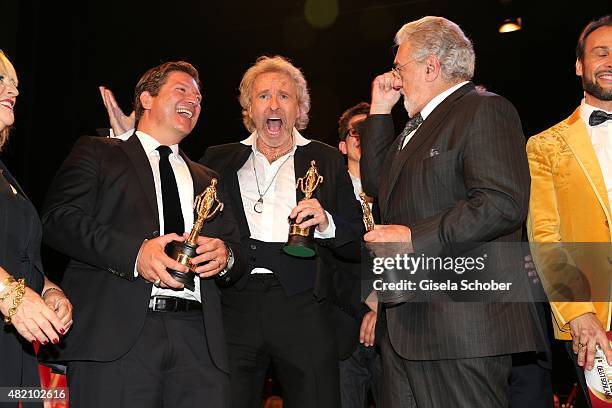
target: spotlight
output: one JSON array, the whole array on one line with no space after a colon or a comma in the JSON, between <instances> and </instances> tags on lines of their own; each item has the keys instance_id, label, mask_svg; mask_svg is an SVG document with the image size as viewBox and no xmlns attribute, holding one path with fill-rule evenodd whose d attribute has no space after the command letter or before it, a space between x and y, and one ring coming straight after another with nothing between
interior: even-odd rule
<instances>
[{"instance_id":1,"label":"spotlight","mask_svg":"<svg viewBox=\"0 0 612 408\"><path fill-rule=\"evenodd\" d=\"M521 30L522 26L522 19L519 17L515 18L508 18L503 20L499 27L498 32L501 33L507 33L516 31Z\"/></svg>"}]
</instances>

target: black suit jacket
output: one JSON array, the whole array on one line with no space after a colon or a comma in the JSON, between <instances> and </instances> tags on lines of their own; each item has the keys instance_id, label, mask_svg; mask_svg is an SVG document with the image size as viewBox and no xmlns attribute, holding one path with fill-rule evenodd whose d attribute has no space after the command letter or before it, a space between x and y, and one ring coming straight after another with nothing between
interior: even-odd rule
<instances>
[{"instance_id":1,"label":"black suit jacket","mask_svg":"<svg viewBox=\"0 0 612 408\"><path fill-rule=\"evenodd\" d=\"M42 229L38 215L33 205L28 202L27 196L19 184L12 176L0 159L0 267L12 275L15 279L24 278L26 286L38 293L42 291L44 284L44 277L40 254L40 247L42 235ZM24 340L12 326L3 324L0 330L0 359L2 366L0 373L0 387L29 386L40 386L40 382L36 357L33 347ZM11 185L18 193L16 195L11 188Z\"/></svg>"},{"instance_id":2,"label":"black suit jacket","mask_svg":"<svg viewBox=\"0 0 612 408\"><path fill-rule=\"evenodd\" d=\"M457 90L440 103L418 129L405 147L398 153L399 138L395 137L391 115L370 115L363 125L361 171L365 193L378 197L383 224L403 224L411 228L414 252L436 256L456 252L456 244L462 244L464 250L485 242L520 242L521 229L528 210L529 175L520 120L514 107L504 98L490 93L479 94L470 82ZM396 351L406 359L438 359L478 357L534 350L541 345L535 329L533 305L525 303L425 303L409 302L386 309L389 337ZM514 274L523 272L521 252L505 253L494 249L488 256L488 262L494 263L495 267Z\"/></svg>"},{"instance_id":3,"label":"black suit jacket","mask_svg":"<svg viewBox=\"0 0 612 408\"><path fill-rule=\"evenodd\" d=\"M152 284L139 277L134 278L134 266L139 249L144 239L159 237L159 224L154 182L149 161L138 138L134 135L125 142L117 139L85 137L79 139L53 181L44 206L43 218L45 243L71 257L61 285L74 306L74 325L54 359L59 361L82 360L107 361L115 360L127 352L139 336L147 313ZM225 339L220 307L220 292L213 279L201 279L201 288L204 322L209 349L214 362L220 370L228 371ZM244 264L238 244L239 238L238 227L233 215L232 204L223 192L223 180L219 180L218 189L226 208L210 222L205 223L202 234L223 239L233 250L236 260L233 271L244 271ZM205 167L191 161L181 152L191 174L196 194L202 191L217 174Z\"/></svg>"},{"instance_id":4,"label":"black suit jacket","mask_svg":"<svg viewBox=\"0 0 612 408\"><path fill-rule=\"evenodd\" d=\"M371 310L362 300L369 295L371 288L366 281L362 282L361 262L350 261L339 256L335 256L336 262L328 264L329 271L326 275L327 281L326 285L329 289L327 293L330 303L336 307L331 308L332 319L339 341L339 358L343 360L350 357L354 352L359 343L359 332L364 315ZM373 204L372 213L377 224L380 222L377 203Z\"/></svg>"},{"instance_id":5,"label":"black suit jacket","mask_svg":"<svg viewBox=\"0 0 612 408\"><path fill-rule=\"evenodd\" d=\"M315 239L319 254L316 258L316 270L302 274L283 268L274 271L287 293L295 293L314 288L316 296L324 298L328 289L325 277L320 274L327 268L323 267L329 262L334 262L333 253L354 260L358 260L360 241L363 231L359 205L354 198L352 185L342 158L337 149L317 141L312 141L306 145L297 147L294 159L296 179L303 176L309 168L311 160L315 160L320 174L324 176L324 182L317 187L313 196L319 200L323 208L332 215L336 228L335 239ZM252 147L239 143L232 143L208 148L200 162L218 172L225 181L228 193L235 206L242 210L243 206L237 172L245 163L252 152ZM237 211L237 216L242 244L247 248L250 244L250 232L244 211ZM246 284L250 267L236 287L240 289ZM296 189L296 200L303 198L303 194ZM278 255L282 257L289 256L282 254Z\"/></svg>"}]
</instances>

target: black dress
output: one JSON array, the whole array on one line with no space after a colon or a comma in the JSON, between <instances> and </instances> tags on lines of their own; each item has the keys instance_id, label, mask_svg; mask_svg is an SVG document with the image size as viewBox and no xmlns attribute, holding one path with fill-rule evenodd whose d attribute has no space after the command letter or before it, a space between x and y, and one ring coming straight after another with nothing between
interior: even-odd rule
<instances>
[{"instance_id":1,"label":"black dress","mask_svg":"<svg viewBox=\"0 0 612 408\"><path fill-rule=\"evenodd\" d=\"M0 266L16 279L24 277L27 286L38 293L42 291L44 284L44 278L40 255L40 250L42 234L42 227L36 210L19 185L0 159ZM8 387L29 386L40 387L37 361L31 344L18 334L12 325L6 325L0 320L0 387ZM0 406L8 406L1 403Z\"/></svg>"}]
</instances>

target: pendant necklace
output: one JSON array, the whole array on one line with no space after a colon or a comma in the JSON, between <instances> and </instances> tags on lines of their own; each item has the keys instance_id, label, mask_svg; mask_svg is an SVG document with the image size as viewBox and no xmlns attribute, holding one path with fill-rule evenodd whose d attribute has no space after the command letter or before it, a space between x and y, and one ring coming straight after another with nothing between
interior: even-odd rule
<instances>
[{"instance_id":1,"label":"pendant necklace","mask_svg":"<svg viewBox=\"0 0 612 408\"><path fill-rule=\"evenodd\" d=\"M277 176L279 172L282 167L292 156L290 155L283 161L276 171L271 181L263 193L261 191L259 185L258 177L256 172L254 154L250 157L252 158L253 169L256 180L257 191L259 196L259 198L254 205L253 208L256 213L261 214L263 211L263 202L264 204L263 198L264 196L270 188ZM293 147L292 145L291 149L283 154L287 154Z\"/></svg>"}]
</instances>

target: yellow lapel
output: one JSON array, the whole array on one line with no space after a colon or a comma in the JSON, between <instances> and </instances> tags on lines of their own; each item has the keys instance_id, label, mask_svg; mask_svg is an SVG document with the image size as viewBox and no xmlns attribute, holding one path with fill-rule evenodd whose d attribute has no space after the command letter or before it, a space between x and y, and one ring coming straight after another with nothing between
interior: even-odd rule
<instances>
[{"instance_id":1,"label":"yellow lapel","mask_svg":"<svg viewBox=\"0 0 612 408\"><path fill-rule=\"evenodd\" d=\"M577 108L566 121L567 125L565 131L560 130L559 134L565 141L574 155L594 191L599 202L603 209L609 224L611 220L610 204L606 187L599 162L596 155L585 125L580 116L580 108Z\"/></svg>"}]
</instances>

